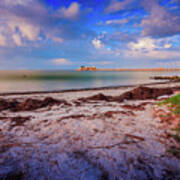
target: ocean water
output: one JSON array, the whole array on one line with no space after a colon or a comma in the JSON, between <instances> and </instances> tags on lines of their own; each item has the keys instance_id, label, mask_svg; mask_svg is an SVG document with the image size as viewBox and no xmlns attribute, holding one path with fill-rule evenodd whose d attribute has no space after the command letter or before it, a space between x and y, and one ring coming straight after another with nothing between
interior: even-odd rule
<instances>
[{"instance_id":1,"label":"ocean water","mask_svg":"<svg viewBox=\"0 0 180 180\"><path fill-rule=\"evenodd\" d=\"M0 71L0 92L17 92L22 91L20 92L29 91L50 91L67 90L71 89L92 88L96 87L117 86L130 85L141 84L145 83L158 82L149 78L155 76L166 76L180 75L180 71L172 72L99 72L101 71L96 72L92 72L84 71L86 72L70 71Z\"/></svg>"}]
</instances>

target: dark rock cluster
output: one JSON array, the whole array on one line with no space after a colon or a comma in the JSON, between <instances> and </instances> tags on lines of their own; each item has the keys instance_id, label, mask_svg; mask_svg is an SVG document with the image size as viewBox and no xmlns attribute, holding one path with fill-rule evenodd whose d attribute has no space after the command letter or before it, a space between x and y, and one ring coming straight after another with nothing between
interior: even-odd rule
<instances>
[{"instance_id":1,"label":"dark rock cluster","mask_svg":"<svg viewBox=\"0 0 180 180\"><path fill-rule=\"evenodd\" d=\"M90 101L107 101L112 102L110 101L123 102L125 100L142 100L151 99L155 99L160 96L165 95L169 95L173 94L173 90L170 88L151 88L145 87L139 86L141 87L136 88L131 91L126 92L119 96L107 96L101 93L87 98L84 98L78 99L85 102Z\"/></svg>"},{"instance_id":2,"label":"dark rock cluster","mask_svg":"<svg viewBox=\"0 0 180 180\"><path fill-rule=\"evenodd\" d=\"M116 101L123 101L124 99L129 100L142 100L151 99L155 99L160 96L165 95L169 95L173 94L173 90L170 88L154 88L142 87L138 87L131 91L125 93L118 97L116 97L114 98L118 100Z\"/></svg>"},{"instance_id":3,"label":"dark rock cluster","mask_svg":"<svg viewBox=\"0 0 180 180\"><path fill-rule=\"evenodd\" d=\"M152 78L152 79L159 80L165 80L176 81L180 81L180 77L178 76L155 76L153 77Z\"/></svg>"},{"instance_id":4,"label":"dark rock cluster","mask_svg":"<svg viewBox=\"0 0 180 180\"><path fill-rule=\"evenodd\" d=\"M64 104L65 105L70 105L64 100L57 100L50 97L46 97L44 100L32 99L30 98L26 99L22 102L20 102L15 99L9 101L4 99L0 99L0 111L7 110L14 111L12 112L25 111L30 111L42 108L49 106Z\"/></svg>"},{"instance_id":5,"label":"dark rock cluster","mask_svg":"<svg viewBox=\"0 0 180 180\"><path fill-rule=\"evenodd\" d=\"M81 104L81 102L98 101L117 102L122 102L125 100L138 100L155 99L160 96L173 94L173 90L170 88L153 88L143 87L139 87L127 92L126 92L119 96L107 96L101 93L89 97L83 98L78 99L77 103ZM49 106L64 104L65 105L70 105L69 103L64 100L59 100L49 97L44 98L46 99L41 100L28 98L21 102L16 100L17 99L8 100L4 99L0 99L0 111L7 110L9 110L13 112L24 111L30 111L42 108Z\"/></svg>"}]
</instances>

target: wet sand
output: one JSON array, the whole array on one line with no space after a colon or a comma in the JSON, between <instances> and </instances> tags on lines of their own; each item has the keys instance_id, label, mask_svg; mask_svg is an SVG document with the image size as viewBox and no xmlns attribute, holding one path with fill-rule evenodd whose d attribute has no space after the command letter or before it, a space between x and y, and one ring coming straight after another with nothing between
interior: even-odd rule
<instances>
[{"instance_id":1,"label":"wet sand","mask_svg":"<svg viewBox=\"0 0 180 180\"><path fill-rule=\"evenodd\" d=\"M148 83L140 84L129 85L115 86L100 87L94 88L84 88L63 90L49 91L23 91L7 92L0 92L0 96L15 95L23 95L40 94L46 94L63 93L80 92L86 91L87 93L87 91L104 90L110 90L123 89L141 86L154 86L154 85L158 87L160 85L171 86L172 83L173 85L173 87L176 83L178 87L179 86L179 82L174 82L166 80L165 79L163 83L162 79L161 82Z\"/></svg>"},{"instance_id":2,"label":"wet sand","mask_svg":"<svg viewBox=\"0 0 180 180\"><path fill-rule=\"evenodd\" d=\"M137 90L135 86L123 87L116 87L97 89L81 90L58 92L38 93L40 92L1 94L0 101L0 178L35 179L71 180L72 179L92 180L136 179L180 179L180 163L178 154L174 155L168 151L171 147L180 148L179 143L169 136L173 129L180 121L179 115L171 116L166 117L168 110L164 106L160 108L157 104L160 100L168 98L180 90L180 83L169 82L169 83L146 85L147 89L139 88ZM159 90L159 88L164 88L164 90Z\"/></svg>"}]
</instances>

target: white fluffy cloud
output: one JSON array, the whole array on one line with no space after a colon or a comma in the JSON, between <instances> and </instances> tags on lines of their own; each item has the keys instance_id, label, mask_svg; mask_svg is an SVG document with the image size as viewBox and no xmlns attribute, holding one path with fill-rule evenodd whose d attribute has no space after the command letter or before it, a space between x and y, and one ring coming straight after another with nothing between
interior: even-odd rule
<instances>
[{"instance_id":1,"label":"white fluffy cloud","mask_svg":"<svg viewBox=\"0 0 180 180\"><path fill-rule=\"evenodd\" d=\"M16 5L25 5L33 1L31 0L0 0L2 1L6 4L9 5L13 5L11 6Z\"/></svg>"},{"instance_id":2,"label":"white fluffy cloud","mask_svg":"<svg viewBox=\"0 0 180 180\"><path fill-rule=\"evenodd\" d=\"M108 20L106 21L106 25L113 25L120 24L124 24L128 23L129 20L127 19L118 19L114 20Z\"/></svg>"},{"instance_id":3,"label":"white fluffy cloud","mask_svg":"<svg viewBox=\"0 0 180 180\"><path fill-rule=\"evenodd\" d=\"M68 8L62 7L58 10L53 12L54 13L49 13L48 9L44 5L44 4L39 1L33 0L0 0L0 46L14 47L15 46L25 46L29 43L37 43L43 38L43 40L50 40L57 43L65 42L61 36L62 33L66 37L67 31L70 31L74 35L72 30L71 30L70 26L65 24L64 26L59 23L55 28L54 21L62 21L62 19L75 20L79 17L80 11L80 5L76 2L71 3Z\"/></svg>"},{"instance_id":4,"label":"white fluffy cloud","mask_svg":"<svg viewBox=\"0 0 180 180\"><path fill-rule=\"evenodd\" d=\"M167 50L172 47L172 45L169 41L171 40L169 38L163 39L142 38L141 38L136 42L131 42L128 44L128 48L130 48L126 51L125 56L128 57L139 59L167 59L171 58L176 59L180 58L180 51L174 50Z\"/></svg>"},{"instance_id":5,"label":"white fluffy cloud","mask_svg":"<svg viewBox=\"0 0 180 180\"><path fill-rule=\"evenodd\" d=\"M0 32L0 46L6 46L7 45L6 40L6 39Z\"/></svg>"},{"instance_id":6,"label":"white fluffy cloud","mask_svg":"<svg viewBox=\"0 0 180 180\"><path fill-rule=\"evenodd\" d=\"M13 22L14 21L7 21L6 23L0 24L0 46L6 46L10 47L17 46L21 46L25 45L25 42L35 42L39 40L40 40L39 33L40 35L40 27L34 27L33 24L28 23L22 20L15 18L17 19Z\"/></svg>"},{"instance_id":7,"label":"white fluffy cloud","mask_svg":"<svg viewBox=\"0 0 180 180\"><path fill-rule=\"evenodd\" d=\"M153 39L147 38L143 38L141 39L137 41L139 42L130 42L128 45L131 50L138 50L136 51L141 50L151 50L155 48L156 47Z\"/></svg>"},{"instance_id":8,"label":"white fluffy cloud","mask_svg":"<svg viewBox=\"0 0 180 180\"><path fill-rule=\"evenodd\" d=\"M97 49L102 48L100 47L104 47L103 46L102 42L98 39L93 39L92 42L93 46Z\"/></svg>"},{"instance_id":9,"label":"white fluffy cloud","mask_svg":"<svg viewBox=\"0 0 180 180\"><path fill-rule=\"evenodd\" d=\"M110 4L105 10L106 13L111 13L116 12L120 10L122 10L127 6L135 0L127 0L121 1L115 0L111 0Z\"/></svg>"},{"instance_id":10,"label":"white fluffy cloud","mask_svg":"<svg viewBox=\"0 0 180 180\"><path fill-rule=\"evenodd\" d=\"M18 46L22 46L22 43L20 35L16 34L13 34L12 36L14 43Z\"/></svg>"},{"instance_id":11,"label":"white fluffy cloud","mask_svg":"<svg viewBox=\"0 0 180 180\"><path fill-rule=\"evenodd\" d=\"M127 57L133 59L149 59L158 60L173 59L180 59L180 52L176 51L169 51L163 50L159 51L155 50L151 50L146 52L144 51L138 51L130 50L132 51L127 51L126 56Z\"/></svg>"},{"instance_id":12,"label":"white fluffy cloud","mask_svg":"<svg viewBox=\"0 0 180 180\"><path fill-rule=\"evenodd\" d=\"M130 42L128 45L128 47L132 50L138 51L139 50L149 51L157 49L167 49L171 47L172 45L171 43L170 45L169 39L154 39L150 38L146 37L148 38L141 38L136 42Z\"/></svg>"},{"instance_id":13,"label":"white fluffy cloud","mask_svg":"<svg viewBox=\"0 0 180 180\"><path fill-rule=\"evenodd\" d=\"M38 38L40 31L40 27L36 27L29 23L25 22L23 22L19 20L20 21L12 22L10 21L9 23L8 21L8 25L12 31L13 32L15 32L18 28L18 30L23 38L25 38L30 41L34 41L38 40Z\"/></svg>"},{"instance_id":14,"label":"white fluffy cloud","mask_svg":"<svg viewBox=\"0 0 180 180\"><path fill-rule=\"evenodd\" d=\"M60 16L61 16L68 19L74 19L78 18L79 14L80 8L79 4L77 2L73 2L73 4L72 2L68 8L62 7L64 8L59 9L59 12Z\"/></svg>"},{"instance_id":15,"label":"white fluffy cloud","mask_svg":"<svg viewBox=\"0 0 180 180\"><path fill-rule=\"evenodd\" d=\"M56 58L58 59L54 59L50 61L55 65L68 65L72 63L68 60L64 58Z\"/></svg>"}]
</instances>

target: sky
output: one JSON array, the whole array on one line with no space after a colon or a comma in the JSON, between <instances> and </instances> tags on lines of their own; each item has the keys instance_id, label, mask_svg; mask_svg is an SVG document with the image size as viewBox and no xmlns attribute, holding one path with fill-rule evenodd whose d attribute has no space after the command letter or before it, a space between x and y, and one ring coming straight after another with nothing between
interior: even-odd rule
<instances>
[{"instance_id":1,"label":"sky","mask_svg":"<svg viewBox=\"0 0 180 180\"><path fill-rule=\"evenodd\" d=\"M99 68L153 68L157 67L170 68L180 67L180 0L0 0L0 69L42 69L47 70L56 69L75 69L82 65L87 66L95 66Z\"/></svg>"}]
</instances>

